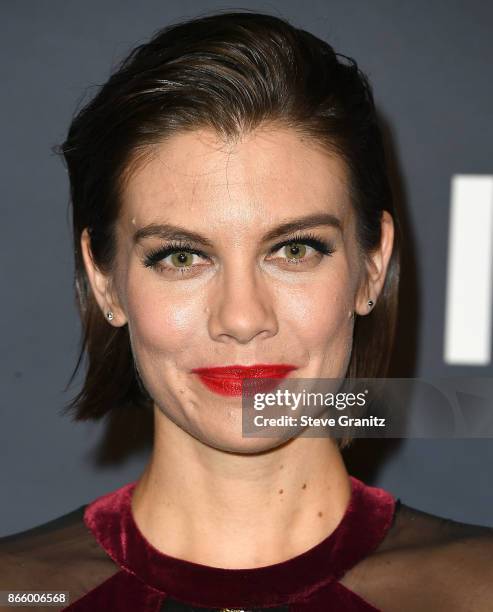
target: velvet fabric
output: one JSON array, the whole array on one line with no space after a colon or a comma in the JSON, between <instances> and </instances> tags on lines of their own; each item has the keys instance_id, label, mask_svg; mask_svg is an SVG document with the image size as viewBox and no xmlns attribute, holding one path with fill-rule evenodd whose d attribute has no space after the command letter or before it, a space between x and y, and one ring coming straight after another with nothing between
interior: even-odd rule
<instances>
[{"instance_id":1,"label":"velvet fabric","mask_svg":"<svg viewBox=\"0 0 493 612\"><path fill-rule=\"evenodd\" d=\"M131 501L136 482L129 483L115 491L98 498L87 506L84 515L84 522L99 544L120 568L116 573L66 609L71 611L116 610L124 612L170 610L213 609L255 610L267 608L295 612L319 612L331 609L341 612L353 612L376 611L374 607L338 582L347 571L375 550L391 526L396 507L400 502L384 489L368 486L351 475L351 497L344 515L336 529L323 540L305 552L283 562L253 569L224 569L207 566L172 557L159 551L143 536L132 516Z\"/></svg>"}]
</instances>

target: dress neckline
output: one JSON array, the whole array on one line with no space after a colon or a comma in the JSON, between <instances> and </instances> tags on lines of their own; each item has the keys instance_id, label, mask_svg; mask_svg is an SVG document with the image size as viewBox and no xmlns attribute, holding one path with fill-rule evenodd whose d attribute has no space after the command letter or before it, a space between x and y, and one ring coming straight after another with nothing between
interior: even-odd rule
<instances>
[{"instance_id":1,"label":"dress neckline","mask_svg":"<svg viewBox=\"0 0 493 612\"><path fill-rule=\"evenodd\" d=\"M391 527L396 507L396 499L384 489L367 485L355 477L350 476L351 494L345 513L336 528L324 539L304 552L282 562L257 568L239 569L220 568L199 564L170 556L156 549L143 535L133 517L131 503L136 480L96 499L87 505L84 512L84 522L99 543L116 564L154 589L191 605L210 607L253 606L278 605L294 602L310 592L342 577L349 569L376 549Z\"/></svg>"}]
</instances>

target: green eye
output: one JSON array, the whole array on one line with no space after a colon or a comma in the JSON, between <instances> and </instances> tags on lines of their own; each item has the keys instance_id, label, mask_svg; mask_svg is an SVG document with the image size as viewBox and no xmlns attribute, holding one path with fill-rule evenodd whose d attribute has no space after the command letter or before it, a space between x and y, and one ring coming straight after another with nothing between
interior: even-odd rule
<instances>
[{"instance_id":1,"label":"green eye","mask_svg":"<svg viewBox=\"0 0 493 612\"><path fill-rule=\"evenodd\" d=\"M176 252L171 255L171 261L173 266L180 267L188 267L192 265L193 261L193 254L185 251L179 251L181 252Z\"/></svg>"},{"instance_id":2,"label":"green eye","mask_svg":"<svg viewBox=\"0 0 493 612\"><path fill-rule=\"evenodd\" d=\"M286 257L289 259L299 259L303 258L306 254L306 248L307 250L306 244L293 242L285 246L286 251Z\"/></svg>"}]
</instances>

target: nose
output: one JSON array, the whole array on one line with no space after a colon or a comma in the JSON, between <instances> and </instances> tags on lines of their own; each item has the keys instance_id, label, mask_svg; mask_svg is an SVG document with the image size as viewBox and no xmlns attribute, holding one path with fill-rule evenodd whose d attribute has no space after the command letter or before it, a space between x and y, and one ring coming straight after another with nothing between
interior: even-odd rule
<instances>
[{"instance_id":1,"label":"nose","mask_svg":"<svg viewBox=\"0 0 493 612\"><path fill-rule=\"evenodd\" d=\"M218 279L218 284L214 288L214 293L210 301L208 325L209 334L212 339L221 342L235 341L241 344L247 344L259 335L267 338L277 334L278 324L270 291L261 277L259 272L255 270L246 271L243 265L241 270L224 270Z\"/></svg>"}]
</instances>

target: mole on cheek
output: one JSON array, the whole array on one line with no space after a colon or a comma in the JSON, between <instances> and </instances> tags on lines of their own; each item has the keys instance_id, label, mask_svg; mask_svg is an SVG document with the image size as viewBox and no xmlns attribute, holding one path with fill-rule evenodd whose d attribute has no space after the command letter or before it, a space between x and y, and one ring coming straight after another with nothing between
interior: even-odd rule
<instances>
[{"instance_id":1,"label":"mole on cheek","mask_svg":"<svg viewBox=\"0 0 493 612\"><path fill-rule=\"evenodd\" d=\"M320 517L324 516L323 515L323 514L320 510L318 513L319 518Z\"/></svg>"},{"instance_id":2,"label":"mole on cheek","mask_svg":"<svg viewBox=\"0 0 493 612\"><path fill-rule=\"evenodd\" d=\"M279 494L283 494L283 489L279 489Z\"/></svg>"},{"instance_id":3,"label":"mole on cheek","mask_svg":"<svg viewBox=\"0 0 493 612\"><path fill-rule=\"evenodd\" d=\"M307 488L307 484L305 482L301 488L303 489L303 490Z\"/></svg>"}]
</instances>

